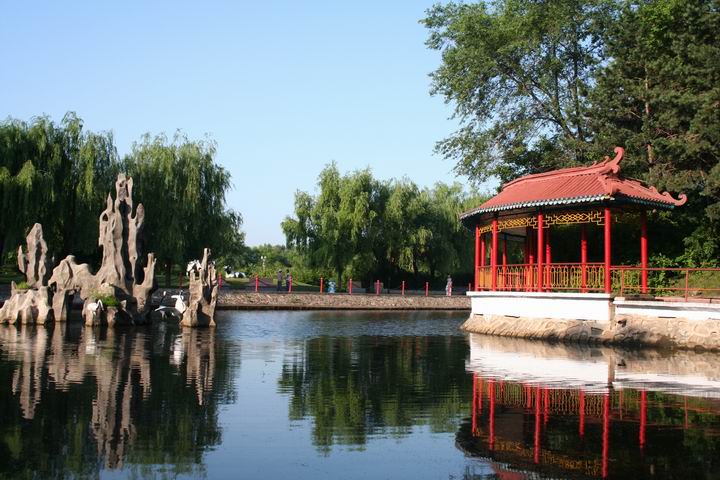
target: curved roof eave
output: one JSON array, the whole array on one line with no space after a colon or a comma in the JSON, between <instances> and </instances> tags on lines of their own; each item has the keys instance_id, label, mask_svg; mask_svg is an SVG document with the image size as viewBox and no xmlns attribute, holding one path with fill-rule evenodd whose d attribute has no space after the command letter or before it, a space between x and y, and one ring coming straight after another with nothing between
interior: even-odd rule
<instances>
[{"instance_id":1,"label":"curved roof eave","mask_svg":"<svg viewBox=\"0 0 720 480\"><path fill-rule=\"evenodd\" d=\"M530 208L549 206L558 206L591 203L606 200L611 200L644 205L656 208L674 209L675 205L632 196L620 196L614 197L603 194L604 195L584 196L565 198L547 199L501 205L485 208L476 208L460 214L459 220L463 222L478 215Z\"/></svg>"}]
</instances>

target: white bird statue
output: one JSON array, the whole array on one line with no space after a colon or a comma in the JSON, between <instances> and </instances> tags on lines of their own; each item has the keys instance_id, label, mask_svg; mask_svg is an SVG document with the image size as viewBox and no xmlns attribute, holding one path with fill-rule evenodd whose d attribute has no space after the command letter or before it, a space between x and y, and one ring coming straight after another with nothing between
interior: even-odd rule
<instances>
[{"instance_id":1,"label":"white bird statue","mask_svg":"<svg viewBox=\"0 0 720 480\"><path fill-rule=\"evenodd\" d=\"M98 300L95 302L89 303L86 308L92 313L94 319L96 317L98 312L101 312L104 308L104 306L102 300Z\"/></svg>"},{"instance_id":2,"label":"white bird statue","mask_svg":"<svg viewBox=\"0 0 720 480\"><path fill-rule=\"evenodd\" d=\"M166 306L162 304L166 297L168 296L166 291L164 291L163 296L160 302L160 305L155 311L160 313L163 318L168 315L173 316L180 319L187 307L183 299L182 291L176 295L172 295L169 297L175 299L175 304L172 306Z\"/></svg>"}]
</instances>

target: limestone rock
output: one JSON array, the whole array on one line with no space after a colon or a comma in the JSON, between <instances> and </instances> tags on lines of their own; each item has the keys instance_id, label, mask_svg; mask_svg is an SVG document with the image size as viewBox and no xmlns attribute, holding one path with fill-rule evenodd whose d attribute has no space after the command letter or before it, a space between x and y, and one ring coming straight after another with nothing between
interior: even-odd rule
<instances>
[{"instance_id":1,"label":"limestone rock","mask_svg":"<svg viewBox=\"0 0 720 480\"><path fill-rule=\"evenodd\" d=\"M17 322L25 324L35 323L42 324L54 318L53 310L47 285L49 270L49 263L47 257L47 245L43 237L42 226L36 222L26 238L26 251L20 246L18 250L18 269L25 274L29 289L18 289L16 284L12 281L11 288L11 297L0 309L0 323L8 323L13 324Z\"/></svg>"},{"instance_id":2,"label":"limestone rock","mask_svg":"<svg viewBox=\"0 0 720 480\"><path fill-rule=\"evenodd\" d=\"M14 324L17 322L24 324L43 324L53 319L53 312L48 289L46 286L35 289L19 290L13 281L11 288L11 296L0 309L0 323L5 323Z\"/></svg>"},{"instance_id":3,"label":"limestone rock","mask_svg":"<svg viewBox=\"0 0 720 480\"><path fill-rule=\"evenodd\" d=\"M192 271L190 275L189 286L189 298L188 307L183 314L181 325L186 327L215 326L214 317L218 290L217 275L214 264L209 263L210 249L205 248L203 258L198 272Z\"/></svg>"},{"instance_id":4,"label":"limestone rock","mask_svg":"<svg viewBox=\"0 0 720 480\"><path fill-rule=\"evenodd\" d=\"M72 300L72 294L78 294L84 302L83 315L86 325L115 324L139 324L147 322L149 305L148 300L155 287L154 267L156 262L153 254L149 254L146 268L142 268L140 257L144 220L144 209L141 203L133 210L132 188L133 184L132 178L119 174L115 184L116 192L115 201L109 193L106 202L106 207L99 217L99 236L98 243L103 249L102 262L97 274L93 275L86 264L77 264L73 256L66 257L53 271L50 283L61 297L57 299L58 306ZM100 297L114 297L120 303L117 307L105 306L94 313L87 310L88 305L94 305Z\"/></svg>"},{"instance_id":5,"label":"limestone rock","mask_svg":"<svg viewBox=\"0 0 720 480\"><path fill-rule=\"evenodd\" d=\"M78 294L84 303L83 316L86 324L123 323L135 324L147 322L149 308L148 300L155 287L154 267L156 263L153 254L149 254L146 268L142 268L140 258L145 211L141 204L134 209L132 196L133 180L124 174L119 174L115 183L116 195L114 202L111 194L107 196L106 207L99 219L99 244L103 250L101 267L94 276L87 264L78 264L72 254L66 257L50 272L50 264L47 258L47 246L43 238L41 224L35 224L27 236L27 250L18 249L18 267L26 276L30 290L16 293L13 288L12 298L0 310L0 321L31 323L42 323L54 317L58 321L66 321L74 295ZM99 299L109 297L118 300L111 305L97 307Z\"/></svg>"},{"instance_id":6,"label":"limestone rock","mask_svg":"<svg viewBox=\"0 0 720 480\"><path fill-rule=\"evenodd\" d=\"M50 265L47 256L47 245L43 237L42 225L36 222L26 237L27 252L25 254L21 245L18 249L18 267L21 272L25 274L27 283L30 288L42 286L46 286L50 271Z\"/></svg>"}]
</instances>

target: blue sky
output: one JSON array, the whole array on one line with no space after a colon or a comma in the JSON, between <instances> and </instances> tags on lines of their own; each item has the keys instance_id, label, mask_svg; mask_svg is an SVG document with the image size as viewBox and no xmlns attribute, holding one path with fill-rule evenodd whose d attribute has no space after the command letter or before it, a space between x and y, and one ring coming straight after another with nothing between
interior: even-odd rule
<instances>
[{"instance_id":1,"label":"blue sky","mask_svg":"<svg viewBox=\"0 0 720 480\"><path fill-rule=\"evenodd\" d=\"M27 119L44 113L59 121L66 111L76 111L90 130L112 130L121 156L146 132L172 134L179 128L191 138L212 137L218 144L217 161L232 172L234 188L228 199L229 206L243 213L247 244L285 243L279 223L292 211L295 190L314 191L318 172L333 159L343 172L370 166L377 178L408 177L421 185L458 180L452 172L453 164L433 154L433 145L458 127L443 99L429 96L429 73L439 65L440 55L425 48L426 30L418 23L432 0L382 2L302 2L298 1L234 2L80 2L4 2L0 8L0 42L5 46L0 84L0 117Z\"/></svg>"}]
</instances>

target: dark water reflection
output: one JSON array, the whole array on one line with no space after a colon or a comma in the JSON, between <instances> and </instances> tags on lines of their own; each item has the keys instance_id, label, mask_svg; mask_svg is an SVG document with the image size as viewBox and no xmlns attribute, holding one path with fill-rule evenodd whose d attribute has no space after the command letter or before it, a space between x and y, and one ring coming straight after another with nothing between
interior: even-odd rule
<instances>
[{"instance_id":1,"label":"dark water reflection","mask_svg":"<svg viewBox=\"0 0 720 480\"><path fill-rule=\"evenodd\" d=\"M465 315L447 313L223 312L217 330L183 330L167 322L145 329L92 330L76 325L41 328L0 327L0 478L104 477L311 478L589 478L605 476L619 478L716 478L720 469L720 357L712 354L639 352L580 348L465 335L457 330Z\"/></svg>"}]
</instances>

